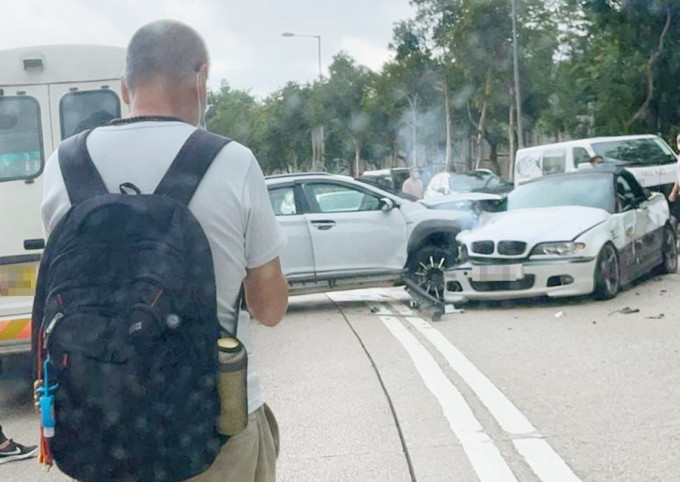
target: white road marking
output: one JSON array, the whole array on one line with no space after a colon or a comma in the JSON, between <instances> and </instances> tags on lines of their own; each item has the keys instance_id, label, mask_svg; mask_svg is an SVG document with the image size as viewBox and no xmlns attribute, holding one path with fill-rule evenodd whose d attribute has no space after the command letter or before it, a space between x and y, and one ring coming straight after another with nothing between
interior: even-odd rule
<instances>
[{"instance_id":1,"label":"white road marking","mask_svg":"<svg viewBox=\"0 0 680 482\"><path fill-rule=\"evenodd\" d=\"M416 313L410 308L409 307L402 303L396 302L394 302L389 305L396 311L397 311L399 315L406 316L416 316Z\"/></svg>"},{"instance_id":2,"label":"white road marking","mask_svg":"<svg viewBox=\"0 0 680 482\"><path fill-rule=\"evenodd\" d=\"M326 295L332 300L338 302L348 301L397 302L401 300L406 301L410 299L410 297L406 291L393 288L367 288L367 289L327 292Z\"/></svg>"},{"instance_id":3,"label":"white road marking","mask_svg":"<svg viewBox=\"0 0 680 482\"><path fill-rule=\"evenodd\" d=\"M436 361L424 346L420 344L413 334L396 318L391 316L379 316L382 322L407 351L420 375L428 388L437 399L448 422L461 444L475 472L482 482L517 481L515 477L492 440L488 436L468 405L460 393L443 372Z\"/></svg>"},{"instance_id":4,"label":"white road marking","mask_svg":"<svg viewBox=\"0 0 680 482\"><path fill-rule=\"evenodd\" d=\"M502 392L480 371L441 333L424 320L416 317L407 317L406 320L431 342L444 357L450 366L470 387L498 422L503 430L512 437L513 444L537 476L544 482L575 482L580 480L572 471L566 463L543 438L532 424Z\"/></svg>"}]
</instances>

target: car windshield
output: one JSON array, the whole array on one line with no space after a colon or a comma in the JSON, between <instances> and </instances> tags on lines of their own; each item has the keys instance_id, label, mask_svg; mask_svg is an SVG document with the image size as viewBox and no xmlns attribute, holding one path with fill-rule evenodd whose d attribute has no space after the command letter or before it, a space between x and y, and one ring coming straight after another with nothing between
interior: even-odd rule
<instances>
[{"instance_id":1,"label":"car windshield","mask_svg":"<svg viewBox=\"0 0 680 482\"><path fill-rule=\"evenodd\" d=\"M564 206L580 206L600 208L612 213L614 209L611 175L605 174L596 174L589 176L582 175L576 176L567 176L547 177L520 186L507 195L506 210L510 210Z\"/></svg>"},{"instance_id":2,"label":"car windshield","mask_svg":"<svg viewBox=\"0 0 680 482\"><path fill-rule=\"evenodd\" d=\"M595 152L608 160L620 161L626 164L649 165L653 165L676 162L676 158L672 153L667 151L660 142L652 138L646 138L644 139L636 139L622 140L594 143L592 146Z\"/></svg>"},{"instance_id":3,"label":"car windshield","mask_svg":"<svg viewBox=\"0 0 680 482\"><path fill-rule=\"evenodd\" d=\"M474 190L483 188L488 180L490 174L487 173L472 172L468 173L452 173L450 177L449 183L451 191L464 192L472 191Z\"/></svg>"}]
</instances>

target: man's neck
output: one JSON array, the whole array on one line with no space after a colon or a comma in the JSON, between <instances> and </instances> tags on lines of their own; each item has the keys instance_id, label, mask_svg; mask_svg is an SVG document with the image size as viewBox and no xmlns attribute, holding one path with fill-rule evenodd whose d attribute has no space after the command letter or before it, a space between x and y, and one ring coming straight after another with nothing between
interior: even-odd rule
<instances>
[{"instance_id":1,"label":"man's neck","mask_svg":"<svg viewBox=\"0 0 680 482\"><path fill-rule=\"evenodd\" d=\"M142 88L131 97L129 117L165 116L178 118L190 124L196 123L196 107L194 102L188 102L193 99L187 99L183 93L161 88Z\"/></svg>"}]
</instances>

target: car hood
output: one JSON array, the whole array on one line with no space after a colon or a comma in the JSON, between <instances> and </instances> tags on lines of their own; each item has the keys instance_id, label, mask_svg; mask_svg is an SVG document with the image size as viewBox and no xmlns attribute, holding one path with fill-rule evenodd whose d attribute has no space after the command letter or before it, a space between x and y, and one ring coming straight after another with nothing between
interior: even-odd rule
<instances>
[{"instance_id":1,"label":"car hood","mask_svg":"<svg viewBox=\"0 0 680 482\"><path fill-rule=\"evenodd\" d=\"M468 231L459 235L459 240L467 243L479 240L506 240L525 241L530 245L534 245L539 242L572 240L584 232L608 219L611 215L606 211L601 209L588 207L566 206L560 207L522 209L498 213L487 219L485 223L472 231Z\"/></svg>"}]
</instances>

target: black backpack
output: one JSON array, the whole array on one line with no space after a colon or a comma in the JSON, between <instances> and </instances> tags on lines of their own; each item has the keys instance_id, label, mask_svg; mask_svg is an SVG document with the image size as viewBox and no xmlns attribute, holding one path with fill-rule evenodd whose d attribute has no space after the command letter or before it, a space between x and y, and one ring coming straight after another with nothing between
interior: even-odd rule
<instances>
[{"instance_id":1,"label":"black backpack","mask_svg":"<svg viewBox=\"0 0 680 482\"><path fill-rule=\"evenodd\" d=\"M61 471L81 481L180 481L205 471L213 462L224 440L214 430L220 404L216 389L218 323L213 265L210 247L203 230L187 206L207 169L229 139L197 129L186 141L153 195L143 195L130 183L121 184L121 194L109 194L86 149L87 131L68 139L59 147L59 161L72 206L50 235L41 261L33 312L33 346L40 377L58 385L54 393L55 432L46 445Z\"/></svg>"}]
</instances>

